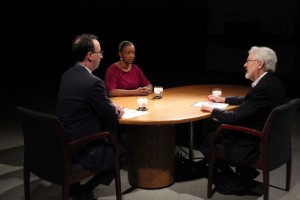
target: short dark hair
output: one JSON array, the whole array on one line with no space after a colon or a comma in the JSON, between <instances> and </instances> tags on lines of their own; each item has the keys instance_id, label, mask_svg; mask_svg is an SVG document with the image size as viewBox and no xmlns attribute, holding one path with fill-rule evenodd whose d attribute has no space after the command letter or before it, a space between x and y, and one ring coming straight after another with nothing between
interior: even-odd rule
<instances>
[{"instance_id":1,"label":"short dark hair","mask_svg":"<svg viewBox=\"0 0 300 200\"><path fill-rule=\"evenodd\" d=\"M121 52L122 52L122 51L125 47L131 45L135 45L133 43L127 40L125 40L121 42L118 47L118 51Z\"/></svg>"},{"instance_id":2,"label":"short dark hair","mask_svg":"<svg viewBox=\"0 0 300 200\"><path fill-rule=\"evenodd\" d=\"M72 42L72 44L71 49L73 58L75 62L82 61L84 60L88 52L94 52L95 50L93 40L98 40L98 37L92 34L83 34L75 36L75 38Z\"/></svg>"}]
</instances>

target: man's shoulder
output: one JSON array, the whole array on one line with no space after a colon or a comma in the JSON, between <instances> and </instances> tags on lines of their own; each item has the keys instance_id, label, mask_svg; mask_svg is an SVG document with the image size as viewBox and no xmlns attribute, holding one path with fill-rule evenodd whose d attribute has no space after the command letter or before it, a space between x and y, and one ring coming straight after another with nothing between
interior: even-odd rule
<instances>
[{"instance_id":1,"label":"man's shoulder","mask_svg":"<svg viewBox=\"0 0 300 200\"><path fill-rule=\"evenodd\" d=\"M67 69L64 73L65 74L79 73L83 72L87 72L87 70L83 67L79 65L75 64L75 65Z\"/></svg>"},{"instance_id":2,"label":"man's shoulder","mask_svg":"<svg viewBox=\"0 0 300 200\"><path fill-rule=\"evenodd\" d=\"M283 83L280 78L276 75L272 73L267 73L259 82L258 84L264 86L280 85L283 85Z\"/></svg>"},{"instance_id":3,"label":"man's shoulder","mask_svg":"<svg viewBox=\"0 0 300 200\"><path fill-rule=\"evenodd\" d=\"M270 72L266 74L262 79L272 79L280 81L279 77L275 74Z\"/></svg>"}]
</instances>

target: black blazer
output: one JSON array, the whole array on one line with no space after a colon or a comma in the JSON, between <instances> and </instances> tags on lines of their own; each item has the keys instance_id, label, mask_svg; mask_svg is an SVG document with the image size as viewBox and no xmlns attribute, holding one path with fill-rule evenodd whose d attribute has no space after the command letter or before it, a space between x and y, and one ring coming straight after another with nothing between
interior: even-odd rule
<instances>
[{"instance_id":1,"label":"black blazer","mask_svg":"<svg viewBox=\"0 0 300 200\"><path fill-rule=\"evenodd\" d=\"M211 115L211 119L217 122L222 123L245 126L247 127L261 130L263 127L268 116L270 112L273 108L282 104L287 101L286 91L284 86L280 79L271 73L267 73L258 83L255 87L254 87L247 93L245 97L239 97L235 96L227 97L226 98L225 102L231 104L240 105L239 108L234 111L227 111L219 109L214 109Z\"/></svg>"},{"instance_id":2,"label":"black blazer","mask_svg":"<svg viewBox=\"0 0 300 200\"><path fill-rule=\"evenodd\" d=\"M83 135L96 133L104 130L106 124L118 124L118 112L113 103L108 97L106 91L104 82L96 76L90 73L82 65L75 64L74 66L66 71L61 78L57 101L57 115L62 122L71 140L82 137Z\"/></svg>"}]
</instances>

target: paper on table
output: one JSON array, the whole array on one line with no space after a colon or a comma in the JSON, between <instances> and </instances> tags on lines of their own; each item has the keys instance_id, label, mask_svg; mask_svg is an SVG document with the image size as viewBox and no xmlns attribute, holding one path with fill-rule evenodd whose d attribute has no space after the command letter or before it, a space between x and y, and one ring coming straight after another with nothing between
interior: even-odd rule
<instances>
[{"instance_id":1,"label":"paper on table","mask_svg":"<svg viewBox=\"0 0 300 200\"><path fill-rule=\"evenodd\" d=\"M229 104L225 103L221 103L207 102L196 102L196 103L192 105L195 107L200 107L204 104L208 104L208 105L213 107L216 108L222 109L226 108Z\"/></svg>"},{"instance_id":2,"label":"paper on table","mask_svg":"<svg viewBox=\"0 0 300 200\"><path fill-rule=\"evenodd\" d=\"M133 110L135 109L124 108L124 112L125 112L123 116L122 117L122 118L126 118L127 119L135 117L144 115L149 114L149 112L143 111Z\"/></svg>"}]
</instances>

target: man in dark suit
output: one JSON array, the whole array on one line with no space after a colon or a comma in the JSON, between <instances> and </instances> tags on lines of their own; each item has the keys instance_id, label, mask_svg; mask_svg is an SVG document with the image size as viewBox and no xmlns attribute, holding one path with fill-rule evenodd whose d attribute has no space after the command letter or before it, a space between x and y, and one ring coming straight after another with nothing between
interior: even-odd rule
<instances>
[{"instance_id":1,"label":"man in dark suit","mask_svg":"<svg viewBox=\"0 0 300 200\"><path fill-rule=\"evenodd\" d=\"M97 37L91 34L83 34L76 37L72 43L72 53L75 61L75 65L67 70L61 77L60 86L57 98L57 115L63 124L65 129L69 136L70 140L75 140L85 135L94 134L106 130L107 126L118 125L118 119L124 114L123 107L114 104L108 97L105 88L104 81L91 73L98 67L103 56L103 52ZM72 185L70 189L70 195L74 200L87 199L94 199L93 194L93 190L97 185L102 184L109 185L114 178L113 147L108 141L103 139L102 141L96 141L81 148L76 150L73 155L74 160L95 171L98 172L90 181L82 185L79 183ZM120 158L121 166L125 164L129 158L129 150L121 146L120 153Z\"/></svg>"},{"instance_id":2,"label":"man in dark suit","mask_svg":"<svg viewBox=\"0 0 300 200\"><path fill-rule=\"evenodd\" d=\"M211 95L208 96L208 100L212 102L223 102L236 105L240 105L235 111L227 111L212 107L208 105L203 105L200 110L206 112L211 112L210 118L218 124L224 123L229 124L244 126L255 129L262 130L269 114L273 108L286 102L287 98L285 88L280 79L273 74L276 69L277 57L275 52L271 49L267 47L261 47L253 46L248 53L248 57L244 65L246 72L245 77L253 81L252 88L244 97L232 96L224 98ZM238 178L227 164L219 160L218 159L219 170L228 178L216 185L216 189L221 193L225 194L229 194L237 189L237 184L240 186L255 178L260 173L253 168L247 167L241 167L237 168L238 172ZM208 160L209 154L209 142L211 133L204 134L200 142L200 150ZM231 137L245 137L245 135L231 132L230 133L226 132L219 138L219 142L225 145L229 142ZM252 140L255 139L250 137L246 139Z\"/></svg>"}]
</instances>

